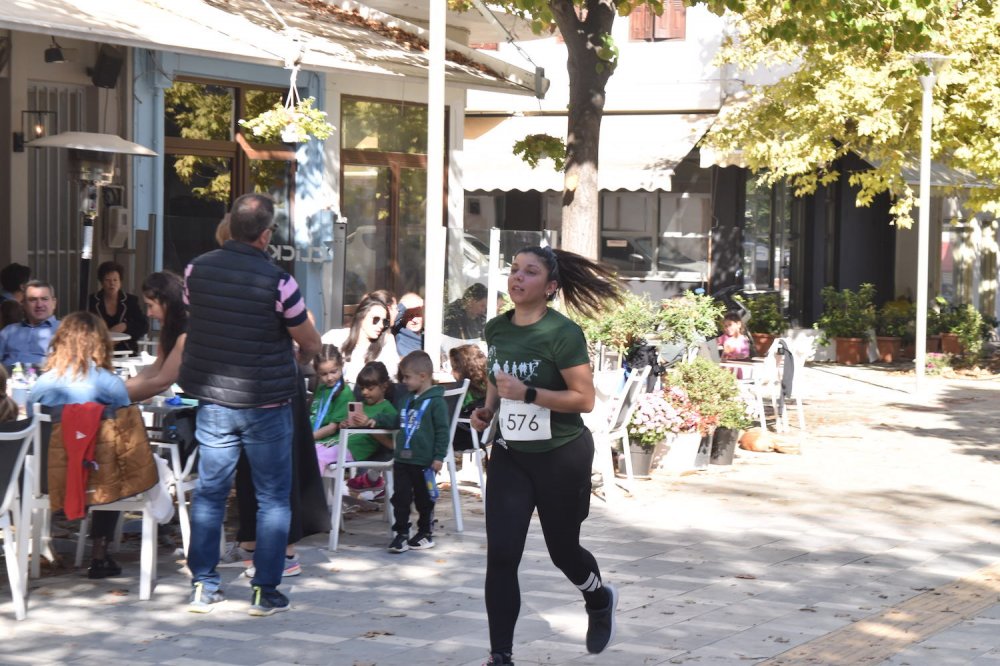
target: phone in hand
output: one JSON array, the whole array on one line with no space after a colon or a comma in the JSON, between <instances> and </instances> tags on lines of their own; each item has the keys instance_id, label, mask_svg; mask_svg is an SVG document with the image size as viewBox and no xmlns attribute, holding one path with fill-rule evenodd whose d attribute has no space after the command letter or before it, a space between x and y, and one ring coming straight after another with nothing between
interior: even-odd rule
<instances>
[{"instance_id":1,"label":"phone in hand","mask_svg":"<svg viewBox=\"0 0 1000 666\"><path fill-rule=\"evenodd\" d=\"M363 404L360 402L352 402L354 401L348 403L348 409L349 415L353 415L357 414L359 415L363 415Z\"/></svg>"}]
</instances>

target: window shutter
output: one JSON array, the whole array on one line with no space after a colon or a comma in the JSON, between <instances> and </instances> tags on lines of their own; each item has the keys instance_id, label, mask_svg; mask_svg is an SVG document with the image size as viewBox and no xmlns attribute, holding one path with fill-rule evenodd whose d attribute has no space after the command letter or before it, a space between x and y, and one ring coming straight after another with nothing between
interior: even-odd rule
<instances>
[{"instance_id":1,"label":"window shutter","mask_svg":"<svg viewBox=\"0 0 1000 666\"><path fill-rule=\"evenodd\" d=\"M629 37L630 41L644 41L653 39L653 31L655 15L648 5L643 4L635 8L629 15Z\"/></svg>"},{"instance_id":2,"label":"window shutter","mask_svg":"<svg viewBox=\"0 0 1000 666\"><path fill-rule=\"evenodd\" d=\"M684 39L686 31L686 9L683 0L664 0L662 15L656 18L653 34L654 39L660 40L675 39Z\"/></svg>"}]
</instances>

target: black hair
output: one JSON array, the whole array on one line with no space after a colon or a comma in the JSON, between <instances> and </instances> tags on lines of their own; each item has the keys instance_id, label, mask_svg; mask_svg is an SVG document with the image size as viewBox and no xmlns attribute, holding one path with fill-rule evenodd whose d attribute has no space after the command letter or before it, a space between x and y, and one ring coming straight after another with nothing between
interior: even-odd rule
<instances>
[{"instance_id":1,"label":"black hair","mask_svg":"<svg viewBox=\"0 0 1000 666\"><path fill-rule=\"evenodd\" d=\"M387 390L390 383L390 379L388 371L384 363L377 361L373 361L366 364L359 372L357 376L356 385L359 389L376 385L383 385Z\"/></svg>"},{"instance_id":2,"label":"black hair","mask_svg":"<svg viewBox=\"0 0 1000 666\"><path fill-rule=\"evenodd\" d=\"M179 275L168 271L163 271L150 274L144 281L142 285L142 292L144 296L159 303L164 312L164 319L160 333L159 347L158 354L164 358L168 355L175 345L178 337L187 331L188 314L187 307L184 302L183 282Z\"/></svg>"},{"instance_id":3,"label":"black hair","mask_svg":"<svg viewBox=\"0 0 1000 666\"><path fill-rule=\"evenodd\" d=\"M469 303L481 300L487 298L488 292L487 287L482 284L477 282L468 287L463 293L462 298L464 303Z\"/></svg>"},{"instance_id":4,"label":"black hair","mask_svg":"<svg viewBox=\"0 0 1000 666\"><path fill-rule=\"evenodd\" d=\"M336 363L341 366L344 364L343 357L340 351L335 345L329 344L324 344L321 349L320 353L313 359L313 367L318 372L319 368L322 363L331 361Z\"/></svg>"},{"instance_id":5,"label":"black hair","mask_svg":"<svg viewBox=\"0 0 1000 666\"><path fill-rule=\"evenodd\" d=\"M548 247L533 246L523 248L514 254L530 253L540 258L545 264L547 271L547 280L557 282L557 289L548 295L548 300L554 299L557 292L561 289L567 304L582 314L593 317L599 313L606 301L621 302L623 295L623 288L615 272L611 269L575 253Z\"/></svg>"},{"instance_id":6,"label":"black hair","mask_svg":"<svg viewBox=\"0 0 1000 666\"><path fill-rule=\"evenodd\" d=\"M233 204L230 215L230 234L234 240L252 243L258 239L264 231L272 225L274 216L274 201L267 195L252 193L239 196Z\"/></svg>"},{"instance_id":7,"label":"black hair","mask_svg":"<svg viewBox=\"0 0 1000 666\"><path fill-rule=\"evenodd\" d=\"M20 290L22 286L30 279L31 269L27 266L16 263L11 263L0 270L0 286L6 291L10 293L14 293Z\"/></svg>"},{"instance_id":8,"label":"black hair","mask_svg":"<svg viewBox=\"0 0 1000 666\"><path fill-rule=\"evenodd\" d=\"M105 261L99 265L97 273L99 283L110 273L117 272L120 278L124 277L125 271L124 267L119 263L112 261Z\"/></svg>"}]
</instances>

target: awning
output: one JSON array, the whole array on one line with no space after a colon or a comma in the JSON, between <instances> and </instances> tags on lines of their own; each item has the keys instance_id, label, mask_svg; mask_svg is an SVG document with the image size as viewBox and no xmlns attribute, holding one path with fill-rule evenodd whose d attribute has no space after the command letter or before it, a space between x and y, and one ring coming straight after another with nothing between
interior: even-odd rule
<instances>
[{"instance_id":1,"label":"awning","mask_svg":"<svg viewBox=\"0 0 1000 666\"><path fill-rule=\"evenodd\" d=\"M128 46L281 66L301 54L301 67L308 69L427 78L427 30L349 0L334 4L318 0L268 0L277 17L259 0L18 0L4 3L0 18L0 28ZM534 73L514 66L453 41L447 41L446 80L451 85L534 95Z\"/></svg>"},{"instance_id":2,"label":"awning","mask_svg":"<svg viewBox=\"0 0 1000 666\"><path fill-rule=\"evenodd\" d=\"M658 114L654 115L607 115L602 119L598 178L600 190L670 190L673 171L705 133L715 118L715 114ZM551 160L544 160L534 169L512 152L514 143L530 134L548 134L558 137L566 137L567 116L467 117L465 121L465 138L460 160L463 188L467 191L564 190L564 174L555 170Z\"/></svg>"}]
</instances>

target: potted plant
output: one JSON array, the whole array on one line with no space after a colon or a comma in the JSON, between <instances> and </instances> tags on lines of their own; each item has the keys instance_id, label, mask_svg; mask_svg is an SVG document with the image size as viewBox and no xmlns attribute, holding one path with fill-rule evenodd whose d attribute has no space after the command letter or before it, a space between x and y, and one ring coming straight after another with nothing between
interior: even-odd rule
<instances>
[{"instance_id":1,"label":"potted plant","mask_svg":"<svg viewBox=\"0 0 1000 666\"><path fill-rule=\"evenodd\" d=\"M591 317L580 315L574 317L582 328L590 346L595 347L599 344L615 350L623 357L646 344L646 337L654 333L658 325L657 306L646 296L624 291L622 302L611 309L603 311L596 317ZM596 356L596 348L591 348L591 357Z\"/></svg>"},{"instance_id":2,"label":"potted plant","mask_svg":"<svg viewBox=\"0 0 1000 666\"><path fill-rule=\"evenodd\" d=\"M713 435L710 463L718 465L731 465L741 436L746 429L753 425L751 406L741 392L737 389L737 395L726 398L723 402L716 429Z\"/></svg>"},{"instance_id":3,"label":"potted plant","mask_svg":"<svg viewBox=\"0 0 1000 666\"><path fill-rule=\"evenodd\" d=\"M663 300L658 315L659 330L663 340L683 347L690 354L703 342L718 335L718 323L723 316L724 306L708 296L687 291L674 298Z\"/></svg>"},{"instance_id":4,"label":"potted plant","mask_svg":"<svg viewBox=\"0 0 1000 666\"><path fill-rule=\"evenodd\" d=\"M627 430L633 474L637 476L649 476L654 449L666 441L679 427L679 415L667 400L662 391L653 391L641 394L627 426Z\"/></svg>"},{"instance_id":5,"label":"potted plant","mask_svg":"<svg viewBox=\"0 0 1000 666\"><path fill-rule=\"evenodd\" d=\"M754 348L757 354L762 356L766 355L775 338L783 335L789 326L789 322L782 313L782 306L781 295L775 291L748 296L744 299L737 296L736 298L745 304L750 312L750 319L748 323L749 331L754 343Z\"/></svg>"},{"instance_id":6,"label":"potted plant","mask_svg":"<svg viewBox=\"0 0 1000 666\"><path fill-rule=\"evenodd\" d=\"M869 283L863 283L856 292L850 289L838 290L831 286L824 287L821 291L824 307L823 313L814 326L822 331L820 342L827 345L832 338L836 346L836 359L838 363L851 364L863 363L867 361L867 344L876 320L876 310L874 305L875 287Z\"/></svg>"},{"instance_id":7,"label":"potted plant","mask_svg":"<svg viewBox=\"0 0 1000 666\"><path fill-rule=\"evenodd\" d=\"M299 101L296 94L294 99L290 98L285 104L277 103L270 109L251 119L239 119L239 125L250 131L254 141L265 143L299 143L306 142L313 138L323 140L329 137L335 128L326 121L327 113L313 107L316 98L310 97Z\"/></svg>"},{"instance_id":8,"label":"potted plant","mask_svg":"<svg viewBox=\"0 0 1000 666\"><path fill-rule=\"evenodd\" d=\"M667 383L683 389L700 416L698 428L702 438L694 468L699 469L708 464L716 447L715 440L724 424L727 429L723 434L721 447L732 445L729 458L730 464L738 435L728 431L734 426L737 431L745 426L746 404L742 398L736 376L729 370L704 358L696 357L691 362L679 364L667 374ZM741 413L744 419L738 418Z\"/></svg>"},{"instance_id":9,"label":"potted plant","mask_svg":"<svg viewBox=\"0 0 1000 666\"><path fill-rule=\"evenodd\" d=\"M944 350L944 340L942 336L942 351L963 354L967 362L971 364L977 360L981 351L983 343L982 331L983 325L983 317L973 305L967 303L953 307L953 314L950 323L949 333L957 337L957 349Z\"/></svg>"},{"instance_id":10,"label":"potted plant","mask_svg":"<svg viewBox=\"0 0 1000 666\"><path fill-rule=\"evenodd\" d=\"M877 312L875 329L876 329L878 353L881 361L891 363L900 359L902 347L906 338L912 339L915 314L915 305L906 299L899 298L885 303Z\"/></svg>"}]
</instances>

